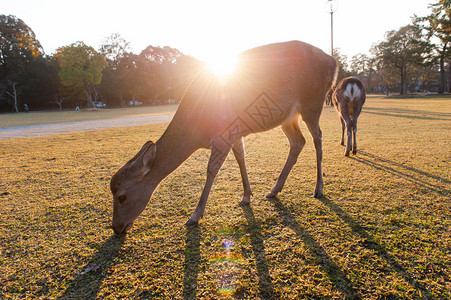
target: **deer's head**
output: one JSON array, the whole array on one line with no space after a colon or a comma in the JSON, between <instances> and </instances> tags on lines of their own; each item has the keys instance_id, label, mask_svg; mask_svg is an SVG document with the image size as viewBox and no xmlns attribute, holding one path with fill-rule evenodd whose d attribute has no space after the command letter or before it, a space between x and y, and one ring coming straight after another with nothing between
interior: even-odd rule
<instances>
[{"instance_id":1,"label":"deer's head","mask_svg":"<svg viewBox=\"0 0 451 300\"><path fill-rule=\"evenodd\" d=\"M153 163L155 158L156 146L153 142L148 141L135 156L113 175L110 183L111 191L113 195L113 213L112 228L116 234L126 233L131 227L136 219L144 210L156 186L153 182L151 172Z\"/></svg>"}]
</instances>

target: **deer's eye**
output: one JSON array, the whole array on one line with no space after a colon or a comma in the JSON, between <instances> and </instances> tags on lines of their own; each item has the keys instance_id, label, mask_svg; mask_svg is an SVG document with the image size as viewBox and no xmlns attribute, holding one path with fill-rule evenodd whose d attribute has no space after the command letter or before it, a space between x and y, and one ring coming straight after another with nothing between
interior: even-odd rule
<instances>
[{"instance_id":1,"label":"deer's eye","mask_svg":"<svg viewBox=\"0 0 451 300\"><path fill-rule=\"evenodd\" d=\"M126 199L126 196L124 195L122 195L117 198L119 202L119 203L123 203Z\"/></svg>"}]
</instances>

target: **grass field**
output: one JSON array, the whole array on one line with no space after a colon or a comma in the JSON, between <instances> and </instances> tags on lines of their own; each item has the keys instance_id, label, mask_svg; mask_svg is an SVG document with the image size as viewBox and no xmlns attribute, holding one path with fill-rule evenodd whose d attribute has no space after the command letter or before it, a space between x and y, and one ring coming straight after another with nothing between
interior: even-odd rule
<instances>
[{"instance_id":1,"label":"grass field","mask_svg":"<svg viewBox=\"0 0 451 300\"><path fill-rule=\"evenodd\" d=\"M294 299L298 298L403 299L443 299L451 297L451 98L393 99L369 97L359 120L358 154L349 158L343 157L344 147L339 145L340 126L336 111L328 107L324 109L321 122L324 151L323 167L325 184L323 199L312 198L315 176L314 147L305 125L300 126L307 138L307 143L279 198L269 200L264 197L276 180L288 153L288 143L280 128L245 138L248 171L254 196L250 207L242 208L236 205L241 199L241 182L237 164L231 154L219 174L209 199L205 216L199 226L187 228L184 225L196 205L205 180L208 151L198 151L188 161L162 182L154 194L147 208L127 236L114 236L110 227L112 208L109 183L112 174L139 150L147 139L157 140L167 124L112 129L0 141L0 298L23 299L120 299Z\"/></svg>"}]
</instances>

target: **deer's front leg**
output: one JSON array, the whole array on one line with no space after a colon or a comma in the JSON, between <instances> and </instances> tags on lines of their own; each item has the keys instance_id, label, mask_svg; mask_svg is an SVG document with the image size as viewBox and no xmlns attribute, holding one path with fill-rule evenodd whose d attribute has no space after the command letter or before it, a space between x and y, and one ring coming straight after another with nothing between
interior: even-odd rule
<instances>
[{"instance_id":1,"label":"deer's front leg","mask_svg":"<svg viewBox=\"0 0 451 300\"><path fill-rule=\"evenodd\" d=\"M306 142L300 130L298 122L298 114L289 122L287 122L282 125L282 129L288 138L290 145L290 149L288 157L281 173L276 183L269 194L266 195L266 198L274 198L281 191L292 168L297 161L298 157Z\"/></svg>"},{"instance_id":2,"label":"deer's front leg","mask_svg":"<svg viewBox=\"0 0 451 300\"><path fill-rule=\"evenodd\" d=\"M207 177L205 185L201 196L198 204L195 210L186 224L188 226L197 224L202 217L204 213L207 201L212 185L217 174L224 162L231 147L225 144L215 145L213 143L207 169Z\"/></svg>"}]
</instances>

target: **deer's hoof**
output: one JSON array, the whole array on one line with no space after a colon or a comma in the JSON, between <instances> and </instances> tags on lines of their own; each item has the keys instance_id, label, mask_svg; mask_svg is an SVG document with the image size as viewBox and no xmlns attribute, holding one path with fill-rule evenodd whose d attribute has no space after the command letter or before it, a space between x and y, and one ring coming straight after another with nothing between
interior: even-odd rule
<instances>
[{"instance_id":1,"label":"deer's hoof","mask_svg":"<svg viewBox=\"0 0 451 300\"><path fill-rule=\"evenodd\" d=\"M191 219L189 219L185 224L186 226L190 226L197 225L198 223L198 221L195 221Z\"/></svg>"},{"instance_id":2,"label":"deer's hoof","mask_svg":"<svg viewBox=\"0 0 451 300\"><path fill-rule=\"evenodd\" d=\"M352 151L353 155L356 155L357 154L357 150L355 149Z\"/></svg>"},{"instance_id":3,"label":"deer's hoof","mask_svg":"<svg viewBox=\"0 0 451 300\"><path fill-rule=\"evenodd\" d=\"M249 206L250 205L250 201L241 201L240 203L239 201L239 206L245 207L243 206Z\"/></svg>"},{"instance_id":4,"label":"deer's hoof","mask_svg":"<svg viewBox=\"0 0 451 300\"><path fill-rule=\"evenodd\" d=\"M275 198L277 195L277 193L276 193L271 192L264 197L268 198Z\"/></svg>"},{"instance_id":5,"label":"deer's hoof","mask_svg":"<svg viewBox=\"0 0 451 300\"><path fill-rule=\"evenodd\" d=\"M321 192L317 192L315 191L313 195L314 198L318 199L322 197L323 197L323 193Z\"/></svg>"},{"instance_id":6,"label":"deer's hoof","mask_svg":"<svg viewBox=\"0 0 451 300\"><path fill-rule=\"evenodd\" d=\"M242 201L239 202L239 206L249 206L250 204L250 199L244 199L243 197Z\"/></svg>"},{"instance_id":7,"label":"deer's hoof","mask_svg":"<svg viewBox=\"0 0 451 300\"><path fill-rule=\"evenodd\" d=\"M345 152L344 156L345 155L347 158L349 156L349 152Z\"/></svg>"}]
</instances>

